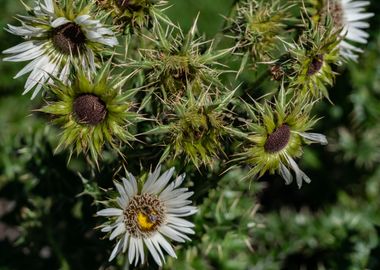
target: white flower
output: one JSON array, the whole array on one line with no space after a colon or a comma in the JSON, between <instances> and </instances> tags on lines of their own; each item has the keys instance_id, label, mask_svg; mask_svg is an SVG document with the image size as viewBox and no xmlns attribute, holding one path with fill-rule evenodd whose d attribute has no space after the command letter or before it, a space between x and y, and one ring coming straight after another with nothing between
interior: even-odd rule
<instances>
[{"instance_id":1,"label":"white flower","mask_svg":"<svg viewBox=\"0 0 380 270\"><path fill-rule=\"evenodd\" d=\"M97 20L92 19L89 15L84 13L86 7L77 12L73 12L77 6L60 8L58 5L53 5L53 0L36 0L37 7L32 10L30 16L17 16L21 22L21 26L8 25L6 30L15 35L22 36L26 41L2 52L11 55L2 60L15 62L28 61L32 61L18 72L14 78L17 78L27 73L30 73L25 85L24 94L28 92L34 88L33 99L38 93L44 84L52 82L51 76L55 76L64 82L67 81L68 75L71 67L74 62L80 65L84 69L95 69L95 53L101 50L103 45L113 47L119 43L111 30L106 28ZM66 8L71 11L66 12Z\"/></svg>"},{"instance_id":2,"label":"white flower","mask_svg":"<svg viewBox=\"0 0 380 270\"><path fill-rule=\"evenodd\" d=\"M361 49L356 47L353 43L366 44L369 36L365 29L369 28L369 23L364 21L375 14L371 13L365 12L365 7L369 5L369 1L341 0L328 0L328 9L334 21L335 26L343 29L341 35L343 39L340 44L340 52L342 56L346 59L350 60L357 61L358 57L356 53L360 53L363 51Z\"/></svg>"},{"instance_id":3,"label":"white flower","mask_svg":"<svg viewBox=\"0 0 380 270\"><path fill-rule=\"evenodd\" d=\"M194 224L182 218L183 217L193 215L197 210L195 206L190 206L191 202L188 198L192 196L193 192L189 192L187 188L179 188L185 178L184 174L177 177L174 182L168 183L174 172L174 167L160 175L160 166L158 166L154 172L149 174L148 178L140 192L136 180L132 174L127 173L128 179L122 178L122 184L114 183L120 195L117 199L118 208L108 208L97 212L97 216L107 216L113 218L113 222L103 226L101 231L111 233L109 240L117 239L117 243L112 252L109 261L113 260L119 252L125 253L128 249L128 258L130 263L144 263L146 257L144 249L144 244L160 267L165 260L162 248L172 257L176 257L175 251L169 243L167 239L168 238L178 242L184 242L191 239L185 234L194 234L193 228Z\"/></svg>"}]
</instances>

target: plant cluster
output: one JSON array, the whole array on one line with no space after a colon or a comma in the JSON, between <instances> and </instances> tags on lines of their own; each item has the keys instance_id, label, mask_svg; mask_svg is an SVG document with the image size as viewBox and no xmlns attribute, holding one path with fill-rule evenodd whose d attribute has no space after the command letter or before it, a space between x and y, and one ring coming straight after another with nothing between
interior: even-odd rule
<instances>
[{"instance_id":1,"label":"plant cluster","mask_svg":"<svg viewBox=\"0 0 380 270\"><path fill-rule=\"evenodd\" d=\"M40 172L45 162L67 162L69 178L77 176L76 163L86 164L79 188L68 187L65 193L68 206L76 195L92 199L91 215L96 214L96 234L104 234L115 244L102 250L113 264L178 269L210 269L204 256L225 265L226 269L247 269L251 263L260 269L279 269L281 258L297 252L299 246L328 249L335 245L344 245L345 235L340 226L356 232L355 237L348 237L355 249L362 249L362 254L346 251L343 258L357 267L366 267L366 255L376 244L372 237L377 233L372 223L362 224L349 222L375 213L370 207L362 214L356 206L348 205L349 213L340 207L332 207L317 219L306 210L296 213L286 209L262 219L256 199L257 195L263 188L258 182L261 177L275 174L281 176L287 185L295 182L299 188L313 180L301 169L304 157L312 143L328 145L326 136L318 132L317 121L330 115L315 113L319 106L334 107L331 95L337 76L346 66L354 68L362 49L357 45L367 43L367 20L374 15L365 11L368 2L345 0L247 0L235 1L222 30L213 40L198 31L199 14L186 32L166 15L170 2L158 0L37 0L32 6L25 5L28 15L18 15L19 26L7 25L7 31L24 39L22 43L3 51L5 61L16 62L29 61L14 77L28 74L23 93L42 98L43 105L34 112L45 118L38 122L41 132L31 135L37 143L21 152L26 164L32 163L38 173L64 176L53 170ZM369 167L380 160L379 154L371 150L372 144L360 148L369 150L357 154L356 146L369 141L378 148L379 127L366 126L367 134L358 136L341 127L329 147L334 152L344 151L346 160L356 159L357 164ZM41 221L58 203L45 203L37 196L29 208L24 209L22 238L27 243L29 230L41 230ZM355 108L356 120L360 126L364 111L379 115L370 104L364 101ZM267 241L274 233L280 237L277 248L257 247L254 241ZM52 239L53 231L47 231L50 243L65 269L71 264L63 258ZM37 175L27 175L33 189L44 184ZM351 99L365 98L366 88L360 84ZM232 254L235 249L244 252L239 259L226 258L224 254ZM43 158L42 148L51 155L46 160L32 159L36 152ZM327 234L326 230L337 232L332 237L317 243L315 241ZM276 228L278 218L287 221L288 228ZM302 239L294 239L287 231L295 229ZM344 193L339 198L344 206L348 194ZM253 251L257 254L249 259L244 254ZM308 226L315 228L324 223L321 229L308 230ZM370 247L360 245L366 241L371 241ZM13 168L8 174L17 174L17 168ZM185 173L176 176L175 170ZM333 219L340 216L338 225ZM251 182L257 188L250 190ZM189 243L193 237L195 244Z\"/></svg>"}]
</instances>

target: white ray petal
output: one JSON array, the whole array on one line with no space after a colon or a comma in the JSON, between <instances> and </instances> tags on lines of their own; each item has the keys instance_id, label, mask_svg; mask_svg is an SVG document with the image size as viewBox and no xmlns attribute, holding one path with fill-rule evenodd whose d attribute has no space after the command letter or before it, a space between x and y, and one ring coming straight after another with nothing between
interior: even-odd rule
<instances>
[{"instance_id":1,"label":"white ray petal","mask_svg":"<svg viewBox=\"0 0 380 270\"><path fill-rule=\"evenodd\" d=\"M311 179L300 169L295 161L289 156L288 155L288 160L292 168L296 174L296 181L299 188L301 188L303 180L305 180L306 183L310 183L311 181Z\"/></svg>"},{"instance_id":2,"label":"white ray petal","mask_svg":"<svg viewBox=\"0 0 380 270\"><path fill-rule=\"evenodd\" d=\"M25 52L23 51L28 51L32 49L41 45L41 44L35 41L27 41L12 47L3 51L4 54L11 54Z\"/></svg>"},{"instance_id":3,"label":"white ray petal","mask_svg":"<svg viewBox=\"0 0 380 270\"><path fill-rule=\"evenodd\" d=\"M280 163L280 175L282 176L285 181L287 185L291 184L293 180L293 176L292 175L288 169L284 164Z\"/></svg>"},{"instance_id":4,"label":"white ray petal","mask_svg":"<svg viewBox=\"0 0 380 270\"><path fill-rule=\"evenodd\" d=\"M158 266L159 264L160 268L162 266L162 262L160 257L154 246L152 242L149 238L144 238L144 242L148 249L152 255L154 259Z\"/></svg>"},{"instance_id":5,"label":"white ray petal","mask_svg":"<svg viewBox=\"0 0 380 270\"><path fill-rule=\"evenodd\" d=\"M131 264L133 264L133 261L135 261L137 265L138 256L135 254L139 251L136 250L136 243L137 239L133 237L131 237L129 242L128 255L128 259Z\"/></svg>"},{"instance_id":6,"label":"white ray petal","mask_svg":"<svg viewBox=\"0 0 380 270\"><path fill-rule=\"evenodd\" d=\"M172 223L175 226L189 227L193 227L196 226L192 223L184 219L180 218L170 215L168 215L167 219L168 223Z\"/></svg>"},{"instance_id":7,"label":"white ray petal","mask_svg":"<svg viewBox=\"0 0 380 270\"><path fill-rule=\"evenodd\" d=\"M137 247L139 251L141 260L141 264L143 264L145 260L144 248L143 243L143 241L140 237L137 241Z\"/></svg>"},{"instance_id":8,"label":"white ray petal","mask_svg":"<svg viewBox=\"0 0 380 270\"><path fill-rule=\"evenodd\" d=\"M101 210L96 213L97 216L118 216L123 214L123 210L122 209L114 208L107 208L102 210Z\"/></svg>"},{"instance_id":9,"label":"white ray petal","mask_svg":"<svg viewBox=\"0 0 380 270\"><path fill-rule=\"evenodd\" d=\"M326 136L322 134L316 133L300 132L299 134L306 139L311 141L319 143L323 145L327 145L328 143Z\"/></svg>"},{"instance_id":10,"label":"white ray petal","mask_svg":"<svg viewBox=\"0 0 380 270\"><path fill-rule=\"evenodd\" d=\"M159 232L172 239L175 241L180 242L185 242L185 240L186 240L190 241L190 237L189 239L185 234L180 233L168 226L165 225L160 227Z\"/></svg>"},{"instance_id":11,"label":"white ray petal","mask_svg":"<svg viewBox=\"0 0 380 270\"><path fill-rule=\"evenodd\" d=\"M56 19L51 23L51 26L54 28L56 28L62 25L69 23L70 21L64 17L60 17Z\"/></svg>"},{"instance_id":12,"label":"white ray petal","mask_svg":"<svg viewBox=\"0 0 380 270\"><path fill-rule=\"evenodd\" d=\"M123 247L122 252L125 253L128 246L128 242L130 237L129 233L125 233L123 240Z\"/></svg>"},{"instance_id":13,"label":"white ray petal","mask_svg":"<svg viewBox=\"0 0 380 270\"><path fill-rule=\"evenodd\" d=\"M113 260L120 251L122 248L122 240L120 239L117 243L112 252L109 259L109 262Z\"/></svg>"},{"instance_id":14,"label":"white ray petal","mask_svg":"<svg viewBox=\"0 0 380 270\"><path fill-rule=\"evenodd\" d=\"M156 236L157 241L163 248L171 257L177 258L177 257L174 250L167 240L159 233L156 233L155 238Z\"/></svg>"},{"instance_id":15,"label":"white ray petal","mask_svg":"<svg viewBox=\"0 0 380 270\"><path fill-rule=\"evenodd\" d=\"M174 167L165 172L155 181L154 181L148 185L144 185L142 193L149 193L158 194L164 189L174 173L175 169Z\"/></svg>"},{"instance_id":16,"label":"white ray petal","mask_svg":"<svg viewBox=\"0 0 380 270\"><path fill-rule=\"evenodd\" d=\"M113 240L114 239L121 234L125 232L125 226L124 222L120 222L122 223L119 223L115 230L111 233L109 240Z\"/></svg>"}]
</instances>

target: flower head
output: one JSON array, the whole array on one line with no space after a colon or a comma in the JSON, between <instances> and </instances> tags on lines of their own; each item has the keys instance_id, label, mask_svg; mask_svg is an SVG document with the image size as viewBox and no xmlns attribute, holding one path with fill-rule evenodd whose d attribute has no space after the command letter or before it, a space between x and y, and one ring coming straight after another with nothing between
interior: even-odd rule
<instances>
[{"instance_id":1,"label":"flower head","mask_svg":"<svg viewBox=\"0 0 380 270\"><path fill-rule=\"evenodd\" d=\"M315 124L316 120L309 117L312 104L304 100L301 101L297 100L285 102L284 97L281 97L282 91L279 99L273 105L267 101L263 104L256 103L254 107L247 105L248 111L253 121L247 125L250 132L248 138L249 143L245 147L244 153L240 154L238 159L251 166L248 177L260 177L266 172L272 173L279 172L288 185L293 181L293 177L289 170L290 167L295 173L298 186L301 187L303 180L309 184L310 180L304 172L299 168L294 159L299 158L302 154L302 145L315 142L322 144L327 144L326 137L322 134L306 132Z\"/></svg>"},{"instance_id":2,"label":"flower head","mask_svg":"<svg viewBox=\"0 0 380 270\"><path fill-rule=\"evenodd\" d=\"M145 134L156 134L163 135L161 140L166 146L164 153L160 160L164 160L169 156L174 159L179 157L184 158L184 162L190 162L198 168L202 165L206 165L211 166L215 160L219 159L223 153L223 140L229 129L226 122L227 106L234 95L235 91L231 91L228 95L212 99L205 89L201 96L196 97L192 94L190 89L188 89L187 97L172 105L173 110L164 115L166 119L160 119L165 123L150 131Z\"/></svg>"},{"instance_id":3,"label":"flower head","mask_svg":"<svg viewBox=\"0 0 380 270\"><path fill-rule=\"evenodd\" d=\"M154 44L152 49L140 49L141 61L133 61L130 65L135 68L141 69L145 71L147 78L147 87L153 88L153 93L165 101L170 101L178 99L182 97L186 94L186 89L190 86L195 95L201 94L204 88L213 85L213 90L223 89L223 85L219 79L220 74L223 72L219 69L222 65L217 61L232 50L227 49L223 50L214 50L212 41L207 41L202 37L197 37L197 19L195 19L194 24L186 35L181 30L170 26L165 30L158 24L154 29L154 36L151 40Z\"/></svg>"},{"instance_id":4,"label":"flower head","mask_svg":"<svg viewBox=\"0 0 380 270\"><path fill-rule=\"evenodd\" d=\"M342 39L339 44L340 52L341 55L344 59L357 61L358 57L357 53L362 53L361 49L355 46L355 43L366 44L369 36L365 29L369 28L369 24L365 20L373 16L374 14L365 11L365 7L369 5L369 1L343 0L322 0L322 6L320 9L320 17L322 21L325 16L331 16L335 29L341 30L340 35Z\"/></svg>"},{"instance_id":5,"label":"flower head","mask_svg":"<svg viewBox=\"0 0 380 270\"><path fill-rule=\"evenodd\" d=\"M102 232L110 233L110 240L117 239L117 243L112 252L109 261L113 260L119 252L125 253L128 249L128 258L130 263L145 263L145 256L144 245L146 246L157 264L161 266L165 259L162 248L172 257L177 257L167 238L179 242L184 242L190 238L185 234L194 234L193 229L194 225L182 217L193 215L197 211L196 207L188 205L192 202L188 198L192 196L193 192L189 192L187 188L179 188L185 178L185 174L178 176L174 181L168 184L174 172L174 167L160 175L161 166L158 166L153 173L149 173L148 178L140 190L138 183L133 175L127 172L127 178L123 178L121 183L114 182L120 196L116 198L117 208L107 208L98 212L97 215L110 217L111 221L103 225Z\"/></svg>"},{"instance_id":6,"label":"flower head","mask_svg":"<svg viewBox=\"0 0 380 270\"><path fill-rule=\"evenodd\" d=\"M301 93L311 96L315 98L319 98L323 96L329 98L327 86L332 86L335 78L335 73L332 68L332 65L336 65L340 63L339 52L339 42L340 44L339 32L334 32L331 23L327 22L327 26L314 25L301 36L299 41L294 42L291 47L290 50L291 63L294 63L293 68L294 72L290 76L292 81L291 86L295 90L301 91Z\"/></svg>"},{"instance_id":7,"label":"flower head","mask_svg":"<svg viewBox=\"0 0 380 270\"><path fill-rule=\"evenodd\" d=\"M90 152L92 159L97 163L98 156L101 155L104 144L107 143L113 148L117 150L121 147L117 142L127 142L135 139L133 135L128 131L127 126L131 123L138 120L138 115L131 111L132 107L132 103L129 98L131 96L130 92L122 93L120 89L126 80L118 77L114 78L110 75L109 64L107 64L96 74L87 75L82 71L78 70L70 85L66 85L57 80L48 88L54 96L53 100L40 110L52 115L54 118L53 122L61 126L63 130L58 148L70 148L71 152L82 153Z\"/></svg>"},{"instance_id":8,"label":"flower head","mask_svg":"<svg viewBox=\"0 0 380 270\"><path fill-rule=\"evenodd\" d=\"M231 19L231 29L233 33L233 38L238 41L236 46L239 51L248 51L251 57L255 60L268 61L273 59L273 52L280 46L276 45L282 40L283 35L286 31L286 26L290 19L290 14L289 10L293 4L285 4L277 0L264 1L262 0L253 1L251 0L238 2L236 9L236 14L235 18ZM286 36L289 36L288 31Z\"/></svg>"},{"instance_id":9,"label":"flower head","mask_svg":"<svg viewBox=\"0 0 380 270\"><path fill-rule=\"evenodd\" d=\"M90 6L82 7L82 0L65 0L62 6L52 0L37 0L37 5L34 9L30 8L30 15L26 16L19 16L22 26L16 26L8 25L7 31L15 35L22 36L26 41L2 52L11 56L4 58L4 61L12 61L16 62L33 60L16 74L15 78L19 77L27 73L30 73L25 85L24 93L28 92L34 88L33 98L38 94L42 87L47 82L52 83L51 75L58 77L61 80L66 81L74 63L81 65L82 68L88 70L95 70L95 54L99 53L104 46L113 47L119 43L110 29L104 27L100 22L89 15Z\"/></svg>"},{"instance_id":10,"label":"flower head","mask_svg":"<svg viewBox=\"0 0 380 270\"><path fill-rule=\"evenodd\" d=\"M117 26L120 32L134 32L135 30L139 30L144 27L151 27L157 19L160 19L169 22L169 19L163 13L161 9L166 6L167 2L162 0L96 0L96 4L99 9L104 11L109 14L113 21L113 24Z\"/></svg>"}]
</instances>

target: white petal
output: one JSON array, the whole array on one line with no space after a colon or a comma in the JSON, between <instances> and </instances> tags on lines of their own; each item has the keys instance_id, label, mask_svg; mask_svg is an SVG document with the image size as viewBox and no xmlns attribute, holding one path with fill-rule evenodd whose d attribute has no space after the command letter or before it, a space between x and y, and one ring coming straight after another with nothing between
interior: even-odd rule
<instances>
[{"instance_id":1,"label":"white petal","mask_svg":"<svg viewBox=\"0 0 380 270\"><path fill-rule=\"evenodd\" d=\"M148 185L144 185L142 192L145 193L149 193L158 194L164 189L174 173L175 169L174 167L165 172L155 181L154 181Z\"/></svg>"},{"instance_id":2,"label":"white petal","mask_svg":"<svg viewBox=\"0 0 380 270\"><path fill-rule=\"evenodd\" d=\"M60 17L56 19L51 23L51 26L54 28L56 28L60 26L70 22L69 20L64 17Z\"/></svg>"},{"instance_id":3,"label":"white petal","mask_svg":"<svg viewBox=\"0 0 380 270\"><path fill-rule=\"evenodd\" d=\"M164 263L165 261L165 257L158 242L157 235L159 234L155 234L151 239L151 241L161 257L161 258L163 261Z\"/></svg>"},{"instance_id":4,"label":"white petal","mask_svg":"<svg viewBox=\"0 0 380 270\"><path fill-rule=\"evenodd\" d=\"M125 253L128 246L128 242L130 237L129 233L126 233L123 240L123 247L122 252Z\"/></svg>"},{"instance_id":5,"label":"white petal","mask_svg":"<svg viewBox=\"0 0 380 270\"><path fill-rule=\"evenodd\" d=\"M3 58L3 61L11 61L15 62L28 61L36 58L40 56L45 53L45 50L43 48L44 45L42 44L43 45L35 46L29 50L15 55Z\"/></svg>"},{"instance_id":6,"label":"white petal","mask_svg":"<svg viewBox=\"0 0 380 270\"><path fill-rule=\"evenodd\" d=\"M284 164L280 163L280 173L281 175L284 179L287 185L291 184L293 180L293 177L288 169Z\"/></svg>"},{"instance_id":7,"label":"white petal","mask_svg":"<svg viewBox=\"0 0 380 270\"><path fill-rule=\"evenodd\" d=\"M125 190L123 186L116 182L114 182L115 185L124 202L127 202L129 200L128 195L127 195Z\"/></svg>"},{"instance_id":8,"label":"white petal","mask_svg":"<svg viewBox=\"0 0 380 270\"><path fill-rule=\"evenodd\" d=\"M116 208L108 208L101 210L96 213L97 216L118 216L123 214L123 210Z\"/></svg>"},{"instance_id":9,"label":"white petal","mask_svg":"<svg viewBox=\"0 0 380 270\"><path fill-rule=\"evenodd\" d=\"M195 234L194 230L190 228L186 227L174 226L169 224L168 226L180 232L182 232L186 234Z\"/></svg>"},{"instance_id":10,"label":"white petal","mask_svg":"<svg viewBox=\"0 0 380 270\"><path fill-rule=\"evenodd\" d=\"M76 17L74 21L74 22L78 24L82 24L82 23L90 18L90 15L82 15L77 17Z\"/></svg>"},{"instance_id":11,"label":"white petal","mask_svg":"<svg viewBox=\"0 0 380 270\"><path fill-rule=\"evenodd\" d=\"M190 242L190 237L189 239L186 235L176 231L168 226L165 225L160 227L159 232L172 239L175 241L180 242L185 242L185 240L189 240Z\"/></svg>"},{"instance_id":12,"label":"white petal","mask_svg":"<svg viewBox=\"0 0 380 270\"><path fill-rule=\"evenodd\" d=\"M293 170L295 171L296 175L296 181L299 188L301 188L303 180L305 180L306 183L310 183L311 181L309 177L300 169L299 168L295 161L290 157L288 155L288 160Z\"/></svg>"},{"instance_id":13,"label":"white petal","mask_svg":"<svg viewBox=\"0 0 380 270\"><path fill-rule=\"evenodd\" d=\"M113 250L109 259L109 261L112 261L120 251L122 248L122 240L120 239L117 243Z\"/></svg>"},{"instance_id":14,"label":"white petal","mask_svg":"<svg viewBox=\"0 0 380 270\"><path fill-rule=\"evenodd\" d=\"M137 241L137 247L139 251L141 260L141 264L143 264L145 259L144 249L143 242L141 238L140 237Z\"/></svg>"},{"instance_id":15,"label":"white petal","mask_svg":"<svg viewBox=\"0 0 380 270\"><path fill-rule=\"evenodd\" d=\"M10 48L3 51L3 53L7 54L22 53L20 52L28 51L42 44L35 41L27 41L20 44Z\"/></svg>"},{"instance_id":16,"label":"white petal","mask_svg":"<svg viewBox=\"0 0 380 270\"><path fill-rule=\"evenodd\" d=\"M158 165L153 173L149 173L147 181L146 181L142 190L143 193L145 193L144 190L149 186L154 183L159 176L161 169L161 165Z\"/></svg>"},{"instance_id":17,"label":"white petal","mask_svg":"<svg viewBox=\"0 0 380 270\"><path fill-rule=\"evenodd\" d=\"M301 132L299 134L303 137L311 141L319 143L323 145L327 145L328 143L326 136L322 134L317 133L313 133Z\"/></svg>"},{"instance_id":18,"label":"white petal","mask_svg":"<svg viewBox=\"0 0 380 270\"><path fill-rule=\"evenodd\" d=\"M152 241L148 238L144 238L144 242L145 244L148 248L148 249L152 255L155 261L160 267L162 266L162 262L160 257L153 244L152 245Z\"/></svg>"},{"instance_id":19,"label":"white petal","mask_svg":"<svg viewBox=\"0 0 380 270\"><path fill-rule=\"evenodd\" d=\"M111 234L109 240L112 240L121 234L125 232L125 226L124 222L121 222Z\"/></svg>"},{"instance_id":20,"label":"white petal","mask_svg":"<svg viewBox=\"0 0 380 270\"><path fill-rule=\"evenodd\" d=\"M172 223L174 226L189 227L194 227L194 224L184 219L176 217L170 215L169 217L168 215L167 221L168 219L168 223Z\"/></svg>"},{"instance_id":21,"label":"white petal","mask_svg":"<svg viewBox=\"0 0 380 270\"><path fill-rule=\"evenodd\" d=\"M43 9L48 12L52 14L54 14L54 7L53 0L44 0L45 4L46 5L42 5Z\"/></svg>"},{"instance_id":22,"label":"white petal","mask_svg":"<svg viewBox=\"0 0 380 270\"><path fill-rule=\"evenodd\" d=\"M167 240L159 233L156 233L155 237L157 240L157 241L163 248L171 257L177 258L177 257L174 250Z\"/></svg>"},{"instance_id":23,"label":"white petal","mask_svg":"<svg viewBox=\"0 0 380 270\"><path fill-rule=\"evenodd\" d=\"M130 263L132 264L134 260L135 261L137 266L138 256L136 255L137 251L138 253L136 243L137 239L133 237L131 237L130 240L128 254L128 258Z\"/></svg>"}]
</instances>

